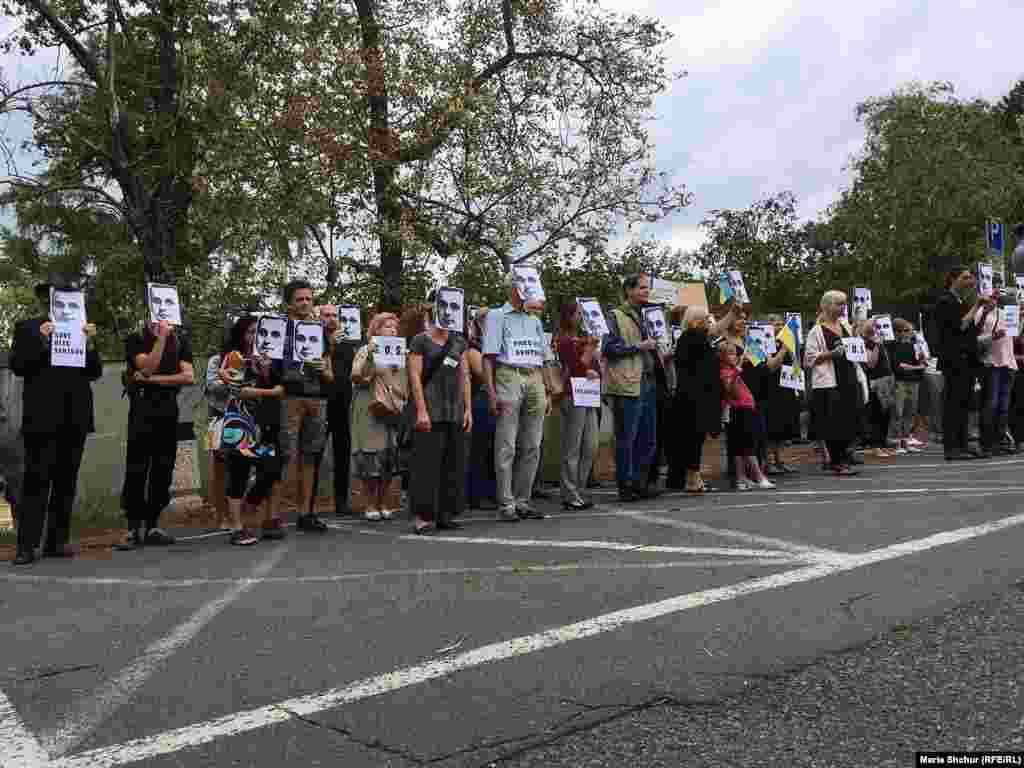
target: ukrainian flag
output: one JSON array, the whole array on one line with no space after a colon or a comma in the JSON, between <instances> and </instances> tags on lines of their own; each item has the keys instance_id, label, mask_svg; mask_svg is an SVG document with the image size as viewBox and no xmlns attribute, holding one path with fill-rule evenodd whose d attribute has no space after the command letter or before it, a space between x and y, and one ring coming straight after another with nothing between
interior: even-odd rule
<instances>
[{"instance_id":1,"label":"ukrainian flag","mask_svg":"<svg viewBox=\"0 0 1024 768\"><path fill-rule=\"evenodd\" d=\"M799 327L797 318L795 316L789 318L779 334L778 339L786 348L790 353L793 359L799 366L798 345L798 331Z\"/></svg>"},{"instance_id":2,"label":"ukrainian flag","mask_svg":"<svg viewBox=\"0 0 1024 768\"><path fill-rule=\"evenodd\" d=\"M733 290L729 282L728 275L724 274L719 277L719 303L725 305L733 295Z\"/></svg>"}]
</instances>

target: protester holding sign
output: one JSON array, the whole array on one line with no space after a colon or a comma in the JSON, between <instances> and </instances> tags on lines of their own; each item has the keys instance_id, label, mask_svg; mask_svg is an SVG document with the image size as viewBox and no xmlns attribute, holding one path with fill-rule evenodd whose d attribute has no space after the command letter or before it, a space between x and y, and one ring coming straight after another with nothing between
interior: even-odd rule
<instances>
[{"instance_id":1,"label":"protester holding sign","mask_svg":"<svg viewBox=\"0 0 1024 768\"><path fill-rule=\"evenodd\" d=\"M353 360L351 378L354 386L351 413L352 470L354 476L363 482L367 505L363 515L367 521L390 520L396 510L388 508L385 503L387 488L399 468L398 434L400 422L408 395L408 380L404 370L397 367L379 365L375 356L378 349L372 339L381 336L397 336L399 331L399 318L391 313L380 313L369 322L368 337L372 341L359 349Z\"/></svg>"},{"instance_id":2,"label":"protester holding sign","mask_svg":"<svg viewBox=\"0 0 1024 768\"><path fill-rule=\"evenodd\" d=\"M917 412L918 396L919 390L927 365L927 358L920 353L913 340L914 329L912 324L903 318L896 318L893 323L896 340L889 345L888 349L895 379L895 400L894 415L896 420L895 429L899 447L909 452L919 452L923 444L914 438L912 431L913 419Z\"/></svg>"},{"instance_id":3,"label":"protester holding sign","mask_svg":"<svg viewBox=\"0 0 1024 768\"><path fill-rule=\"evenodd\" d=\"M486 316L489 311L487 307L479 307L467 325L467 360L470 366L473 409L473 425L467 464L467 506L473 509L497 510L494 443L495 439L496 419L490 413L487 387L484 372L484 361L482 353L482 346Z\"/></svg>"},{"instance_id":4,"label":"protester holding sign","mask_svg":"<svg viewBox=\"0 0 1024 768\"><path fill-rule=\"evenodd\" d=\"M938 332L939 369L943 375L943 447L946 461L970 459L980 457L980 453L968 451L968 414L978 366L977 318L980 312L994 302L990 297L981 294L968 309L962 297L975 289L975 278L971 271L961 266L955 266L947 272L944 283L947 291L937 300L932 316Z\"/></svg>"},{"instance_id":5,"label":"protester holding sign","mask_svg":"<svg viewBox=\"0 0 1024 768\"><path fill-rule=\"evenodd\" d=\"M329 352L334 383L322 385L327 394L327 427L331 440L333 455L333 485L336 515L347 516L351 514L350 499L351 457L351 420L350 416L352 397L351 371L354 358L360 339L358 308L346 308L347 324L341 321L340 307L330 304L319 306L319 316L329 343Z\"/></svg>"},{"instance_id":6,"label":"protester holding sign","mask_svg":"<svg viewBox=\"0 0 1024 768\"><path fill-rule=\"evenodd\" d=\"M463 513L466 502L466 487L465 483L467 435L472 429L472 406L470 372L465 339L447 326L463 327L462 291L443 287L432 296L435 306L430 329L414 337L409 345L408 374L410 393L410 408L415 410L415 422L409 463L410 479L410 506L416 534L426 533L432 526L438 530L456 529L462 526L453 519Z\"/></svg>"},{"instance_id":7,"label":"protester holding sign","mask_svg":"<svg viewBox=\"0 0 1024 768\"><path fill-rule=\"evenodd\" d=\"M76 494L78 473L88 433L95 431L91 382L100 378L103 370L95 348L96 327L92 325L79 326L85 340L85 367L58 367L53 365L52 346L55 323L46 316L52 288L75 290L65 282L55 279L35 286L41 318L19 321L14 330L10 363L13 374L24 378L22 428L25 457L22 493L18 503L17 544L14 565L34 563L41 542L43 557L72 557L78 550L69 546L70 520Z\"/></svg>"},{"instance_id":8,"label":"protester holding sign","mask_svg":"<svg viewBox=\"0 0 1024 768\"><path fill-rule=\"evenodd\" d=\"M881 339L877 324L871 320L864 320L859 325L859 334L864 340L866 351L866 359L864 366L868 380L870 392L866 414L868 418L867 441L869 449L879 458L887 458L895 455L888 450L888 435L892 411L895 404L895 380L887 351ZM897 447L896 454L906 453L905 449Z\"/></svg>"},{"instance_id":9,"label":"protester holding sign","mask_svg":"<svg viewBox=\"0 0 1024 768\"><path fill-rule=\"evenodd\" d=\"M178 407L177 398L182 387L193 384L192 349L189 338L180 335L166 318L158 323L145 322L142 332L131 335L126 341L127 389L130 399L126 453L126 469L121 501L128 523L127 539L118 549L134 549L143 545L169 545L175 540L159 527L159 516L171 500L170 491L177 452Z\"/></svg>"},{"instance_id":10,"label":"protester holding sign","mask_svg":"<svg viewBox=\"0 0 1024 768\"><path fill-rule=\"evenodd\" d=\"M847 296L839 291L828 291L821 298L818 322L808 335L804 355L804 366L811 374L811 407L813 427L816 437L824 441L828 454L829 466L835 476L842 477L858 474L847 464L849 447L859 434L861 409L863 401L855 365L847 360L843 338L852 336L852 330L841 319L847 306Z\"/></svg>"},{"instance_id":11,"label":"protester holding sign","mask_svg":"<svg viewBox=\"0 0 1024 768\"><path fill-rule=\"evenodd\" d=\"M583 497L598 445L598 410L575 402L572 378L600 381L600 369L595 353L600 339L582 332L586 325L583 313L583 302L566 302L560 307L559 332L555 340L566 392L560 403L562 421L561 428L562 463L560 477L561 498L564 509L578 511L591 508L594 504Z\"/></svg>"},{"instance_id":12,"label":"protester holding sign","mask_svg":"<svg viewBox=\"0 0 1024 768\"><path fill-rule=\"evenodd\" d=\"M983 308L974 321L977 331L982 389L980 405L981 443L979 452L983 457L1007 453L1002 446L1002 440L1008 426L1010 396L1017 365L1013 352L1013 339L1008 333L1005 309L993 304Z\"/></svg>"},{"instance_id":13,"label":"protester holding sign","mask_svg":"<svg viewBox=\"0 0 1024 768\"><path fill-rule=\"evenodd\" d=\"M794 357L785 344L778 344L775 353L770 355L763 366L765 370L760 388L760 396L754 394L764 419L766 443L762 468L768 476L778 476L796 473L784 460L785 443L800 437L800 398L795 390L782 386L782 369L788 365L792 369L795 365ZM785 322L777 317L769 328L769 338L777 338L785 328Z\"/></svg>"},{"instance_id":14,"label":"protester holding sign","mask_svg":"<svg viewBox=\"0 0 1024 768\"><path fill-rule=\"evenodd\" d=\"M757 416L757 403L742 379L738 353L731 344L719 345L720 373L723 403L729 407L728 439L731 452L734 454L736 489L742 491L754 488L770 489L776 486L764 476L756 453L759 442L763 437L760 420Z\"/></svg>"}]
</instances>

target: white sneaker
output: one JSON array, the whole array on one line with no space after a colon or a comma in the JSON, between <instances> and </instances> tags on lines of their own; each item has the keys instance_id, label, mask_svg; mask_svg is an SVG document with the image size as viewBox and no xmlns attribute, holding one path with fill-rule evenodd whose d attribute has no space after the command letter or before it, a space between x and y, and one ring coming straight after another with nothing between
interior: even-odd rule
<instances>
[{"instance_id":1,"label":"white sneaker","mask_svg":"<svg viewBox=\"0 0 1024 768\"><path fill-rule=\"evenodd\" d=\"M395 510L387 509L380 510L380 515L381 519L386 520L392 520Z\"/></svg>"},{"instance_id":2,"label":"white sneaker","mask_svg":"<svg viewBox=\"0 0 1024 768\"><path fill-rule=\"evenodd\" d=\"M766 489L772 489L776 488L776 484L766 478L762 478L760 482L756 483L756 487Z\"/></svg>"},{"instance_id":3,"label":"white sneaker","mask_svg":"<svg viewBox=\"0 0 1024 768\"><path fill-rule=\"evenodd\" d=\"M907 447L913 447L918 448L923 447L927 444L912 437L906 440Z\"/></svg>"},{"instance_id":4,"label":"white sneaker","mask_svg":"<svg viewBox=\"0 0 1024 768\"><path fill-rule=\"evenodd\" d=\"M752 489L753 485L749 481L745 480L737 480L735 486L735 490L740 491L748 491Z\"/></svg>"},{"instance_id":5,"label":"white sneaker","mask_svg":"<svg viewBox=\"0 0 1024 768\"><path fill-rule=\"evenodd\" d=\"M921 448L909 445L909 442L905 449L904 449L906 453L918 454L923 452Z\"/></svg>"},{"instance_id":6,"label":"white sneaker","mask_svg":"<svg viewBox=\"0 0 1024 768\"><path fill-rule=\"evenodd\" d=\"M908 449L900 447L901 448L889 449L890 455L894 454L897 455L904 455L908 453Z\"/></svg>"},{"instance_id":7,"label":"white sneaker","mask_svg":"<svg viewBox=\"0 0 1024 768\"><path fill-rule=\"evenodd\" d=\"M382 516L381 512L377 510L373 509L367 509L364 514L364 518L368 521L377 521L381 520Z\"/></svg>"}]
</instances>

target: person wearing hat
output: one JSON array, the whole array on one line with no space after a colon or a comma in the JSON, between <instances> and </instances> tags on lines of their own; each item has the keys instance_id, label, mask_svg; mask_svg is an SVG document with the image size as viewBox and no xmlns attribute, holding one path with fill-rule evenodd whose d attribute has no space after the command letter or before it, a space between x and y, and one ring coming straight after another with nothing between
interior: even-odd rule
<instances>
[{"instance_id":1,"label":"person wearing hat","mask_svg":"<svg viewBox=\"0 0 1024 768\"><path fill-rule=\"evenodd\" d=\"M55 326L49 315L50 289L76 290L66 278L53 277L34 286L41 311L39 318L17 322L14 331L10 366L13 372L24 379L22 431L25 454L23 487L18 506L17 545L14 565L34 563L45 530L42 554L47 557L68 557L76 555L78 549L69 545L70 519L76 493L77 479L87 435L95 429L91 383L102 376L102 368L95 346L96 327L91 323L82 326L87 341L85 368L52 366L51 361L51 339Z\"/></svg>"}]
</instances>

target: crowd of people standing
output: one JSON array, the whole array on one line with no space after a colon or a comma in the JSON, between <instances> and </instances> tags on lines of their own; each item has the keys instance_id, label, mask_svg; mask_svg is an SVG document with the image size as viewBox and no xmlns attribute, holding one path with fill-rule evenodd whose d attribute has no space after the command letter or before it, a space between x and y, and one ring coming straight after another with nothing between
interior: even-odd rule
<instances>
[{"instance_id":1,"label":"crowd of people standing","mask_svg":"<svg viewBox=\"0 0 1024 768\"><path fill-rule=\"evenodd\" d=\"M828 290L821 299L818 316L799 346L781 344L762 360L750 357L745 306L730 301L717 319L703 306L676 307L679 330L667 341L644 317L652 286L649 276L635 273L622 280L622 303L607 311L607 334L596 336L575 299L558 306L557 332L549 338L542 327L543 301L526 299L511 279L505 304L479 310L458 334L440 322L434 295L398 314L383 312L369 318L366 337L352 338L333 305L315 306L311 284L296 279L282 292L289 322L318 320L324 335L323 354L294 364L288 334L282 362L258 352L257 316L235 318L220 353L210 359L202 382L210 417L209 500L233 546L285 537L281 481L294 472L298 530L318 534L330 527L312 508L320 462L331 439L336 514L351 515L352 484L358 482L367 522L407 515L416 534L458 528L465 508L491 510L497 521L514 523L548 516L534 503L545 420L557 408L560 415L560 501L565 511L589 510L603 408L575 401L573 381L597 383L613 424L618 501L624 503L658 497L665 489L706 494L704 446L710 434L726 437L729 481L736 490L775 488L772 478L797 472L786 460L786 446L803 435L818 444L823 467L837 479L858 475L858 447L884 457L921 449L912 427L928 358L912 340L913 324L895 319L896 340L884 343L870 319L849 323L846 294ZM10 367L25 379L23 428L26 462L22 495L17 499L18 537L16 564L31 563L39 556L72 557L70 518L86 435L94 429L91 385L103 373L95 349L95 326L86 326L87 364L83 369L51 366L48 345L54 324L47 317L17 323ZM968 307L963 298L974 289L972 272L958 268L946 275L946 292L935 308L939 370L943 376L944 447L947 460L989 456L1000 451L1011 426L1013 377L1024 351L1009 334L997 301L983 296ZM120 550L175 543L159 522L168 504L176 451L179 389L194 383L190 341L165 320L146 324L126 341L125 389L129 404L126 470L121 502L128 529ZM981 439L978 451L968 450L967 415L977 388L980 392ZM408 346L403 366L377 348L378 338L403 338ZM806 390L784 386L783 375L802 367ZM862 338L865 358L851 361L847 341ZM387 490L400 477L403 491L396 506ZM785 317L769 317L775 335L784 332ZM810 412L809 430L800 428L804 408ZM51 286L40 284L40 300Z\"/></svg>"}]
</instances>

